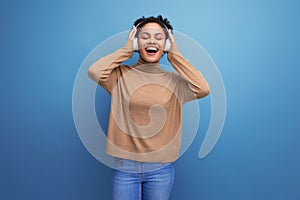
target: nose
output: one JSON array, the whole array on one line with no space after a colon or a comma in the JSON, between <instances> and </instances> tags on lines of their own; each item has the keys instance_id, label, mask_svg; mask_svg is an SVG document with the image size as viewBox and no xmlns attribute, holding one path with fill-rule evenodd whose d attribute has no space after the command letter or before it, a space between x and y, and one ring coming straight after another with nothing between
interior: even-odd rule
<instances>
[{"instance_id":1,"label":"nose","mask_svg":"<svg viewBox=\"0 0 300 200\"><path fill-rule=\"evenodd\" d=\"M149 43L151 44L155 44L156 42L155 38L154 37L150 37L150 39Z\"/></svg>"}]
</instances>

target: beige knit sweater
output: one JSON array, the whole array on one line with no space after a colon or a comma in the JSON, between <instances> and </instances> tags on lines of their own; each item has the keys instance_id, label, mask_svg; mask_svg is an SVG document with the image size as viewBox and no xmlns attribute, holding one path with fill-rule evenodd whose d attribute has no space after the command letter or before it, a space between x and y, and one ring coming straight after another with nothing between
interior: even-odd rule
<instances>
[{"instance_id":1,"label":"beige knit sweater","mask_svg":"<svg viewBox=\"0 0 300 200\"><path fill-rule=\"evenodd\" d=\"M172 46L168 54L168 60L177 72L167 72L162 70L159 63L145 63L140 59L137 64L130 66L120 64L132 56L132 50L126 46L100 59L90 66L88 73L91 79L98 83L110 93L111 97L111 106L107 137L107 141L106 152L112 156L143 162L158 162L163 163L175 161L178 157L181 142L182 130L182 107L183 103L208 95L209 91L209 87L201 73L197 70L178 52L176 44L172 42Z\"/></svg>"}]
</instances>

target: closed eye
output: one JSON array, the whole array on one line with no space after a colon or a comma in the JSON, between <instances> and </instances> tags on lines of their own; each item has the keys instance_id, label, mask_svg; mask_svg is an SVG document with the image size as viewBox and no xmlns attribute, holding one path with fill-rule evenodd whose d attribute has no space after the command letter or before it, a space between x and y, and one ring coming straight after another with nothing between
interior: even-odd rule
<instances>
[{"instance_id":1,"label":"closed eye","mask_svg":"<svg viewBox=\"0 0 300 200\"><path fill-rule=\"evenodd\" d=\"M140 37L143 39L145 39L145 40L150 38L150 34L146 33L142 33Z\"/></svg>"},{"instance_id":2,"label":"closed eye","mask_svg":"<svg viewBox=\"0 0 300 200\"><path fill-rule=\"evenodd\" d=\"M155 35L155 39L160 40L164 39L164 37L162 33L158 33L156 34Z\"/></svg>"}]
</instances>

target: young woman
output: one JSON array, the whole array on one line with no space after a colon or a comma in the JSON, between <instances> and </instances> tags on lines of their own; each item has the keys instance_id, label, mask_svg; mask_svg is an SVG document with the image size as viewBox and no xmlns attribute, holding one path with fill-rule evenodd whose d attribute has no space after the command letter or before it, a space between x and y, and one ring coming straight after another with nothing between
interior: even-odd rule
<instances>
[{"instance_id":1,"label":"young woman","mask_svg":"<svg viewBox=\"0 0 300 200\"><path fill-rule=\"evenodd\" d=\"M108 128L106 152L110 155L115 157L115 166L113 184L113 200L168 200L174 181L174 170L173 163L178 157L180 147L182 130L181 110L183 103L204 97L209 94L209 87L202 74L191 65L179 52L172 33L172 27L167 19L160 16L143 18L136 20L124 47L96 61L88 70L88 76L111 94L111 108ZM167 57L176 72L167 72L161 69L159 61L166 52ZM137 63L131 67L121 63L131 58L134 51L138 51L140 57Z\"/></svg>"}]
</instances>

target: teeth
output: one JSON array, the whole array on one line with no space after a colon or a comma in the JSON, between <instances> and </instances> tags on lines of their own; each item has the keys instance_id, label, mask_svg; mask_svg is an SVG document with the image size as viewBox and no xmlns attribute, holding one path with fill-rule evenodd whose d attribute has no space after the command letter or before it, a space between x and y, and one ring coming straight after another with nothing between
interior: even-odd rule
<instances>
[{"instance_id":1,"label":"teeth","mask_svg":"<svg viewBox=\"0 0 300 200\"><path fill-rule=\"evenodd\" d=\"M146 50L151 50L156 51L159 50L155 47L147 47Z\"/></svg>"}]
</instances>

